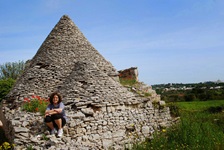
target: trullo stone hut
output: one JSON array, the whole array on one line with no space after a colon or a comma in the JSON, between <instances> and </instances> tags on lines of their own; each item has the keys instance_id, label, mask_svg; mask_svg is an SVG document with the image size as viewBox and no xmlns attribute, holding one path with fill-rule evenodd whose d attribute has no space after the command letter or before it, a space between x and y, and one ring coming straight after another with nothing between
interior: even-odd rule
<instances>
[{"instance_id":1,"label":"trullo stone hut","mask_svg":"<svg viewBox=\"0 0 224 150\"><path fill-rule=\"evenodd\" d=\"M35 149L95 149L124 149L124 147L136 140L142 140L146 137L150 137L154 131L171 124L171 118L169 112L169 108L165 106L163 101L160 101L159 97L151 88L152 96L147 98L143 97L138 94L131 92L120 84L117 71L88 41L68 16L64 15L56 25L45 40L33 58L28 63L24 72L17 81L13 88L2 103L1 107L0 118L4 124L3 128L7 136L15 145L15 149L25 149L28 147ZM21 107L24 98L33 95L37 95L47 99L49 94L56 91L62 94L64 103L66 106L66 111L69 121L64 129L64 135L61 139L51 135L47 135L46 128L43 122L43 116L37 113L30 113L22 111ZM156 100L156 107L153 102Z\"/></svg>"}]
</instances>

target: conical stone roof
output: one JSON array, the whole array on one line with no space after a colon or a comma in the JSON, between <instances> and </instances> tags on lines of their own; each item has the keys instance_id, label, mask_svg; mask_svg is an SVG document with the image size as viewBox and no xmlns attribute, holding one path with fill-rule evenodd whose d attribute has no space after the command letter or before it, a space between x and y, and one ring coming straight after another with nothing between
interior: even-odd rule
<instances>
[{"instance_id":1,"label":"conical stone roof","mask_svg":"<svg viewBox=\"0 0 224 150\"><path fill-rule=\"evenodd\" d=\"M133 93L128 91L115 80L113 75L116 75L117 73L112 64L105 59L87 40L78 28L68 16L63 16L50 33L26 68L22 76L17 81L16 85L9 94L8 97L18 96L17 100L23 100L24 97L28 97L32 95L38 95L42 97L48 97L49 94L55 91L59 91L63 96L63 101L66 103L72 104L80 106L90 104L94 106L101 107L110 104L116 105L123 104L134 104L139 103L143 100L137 97Z\"/></svg>"},{"instance_id":2,"label":"conical stone roof","mask_svg":"<svg viewBox=\"0 0 224 150\"><path fill-rule=\"evenodd\" d=\"M48 65L48 64L52 64L60 66L63 68L66 67L71 67L72 64L73 66L74 61L90 61L95 63L100 69L101 70L109 75L114 73L116 72L114 68L111 63L106 60L91 44L85 37L83 34L73 22L67 15L65 15L61 17L61 18L41 46L36 54L32 60L32 62L30 67L34 67L36 65L40 63Z\"/></svg>"}]
</instances>

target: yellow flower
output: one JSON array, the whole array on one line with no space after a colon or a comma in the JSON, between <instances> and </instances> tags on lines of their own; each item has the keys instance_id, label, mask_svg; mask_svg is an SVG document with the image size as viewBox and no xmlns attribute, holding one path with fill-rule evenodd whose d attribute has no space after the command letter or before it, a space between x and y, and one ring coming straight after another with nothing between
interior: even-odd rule
<instances>
[{"instance_id":1,"label":"yellow flower","mask_svg":"<svg viewBox=\"0 0 224 150\"><path fill-rule=\"evenodd\" d=\"M166 132L166 130L164 129L162 129L162 132Z\"/></svg>"},{"instance_id":2,"label":"yellow flower","mask_svg":"<svg viewBox=\"0 0 224 150\"><path fill-rule=\"evenodd\" d=\"M133 127L135 125L133 123L129 125Z\"/></svg>"},{"instance_id":3,"label":"yellow flower","mask_svg":"<svg viewBox=\"0 0 224 150\"><path fill-rule=\"evenodd\" d=\"M10 143L6 142L5 142L0 146L0 150L6 150L10 149L15 146L14 144L10 145Z\"/></svg>"}]
</instances>

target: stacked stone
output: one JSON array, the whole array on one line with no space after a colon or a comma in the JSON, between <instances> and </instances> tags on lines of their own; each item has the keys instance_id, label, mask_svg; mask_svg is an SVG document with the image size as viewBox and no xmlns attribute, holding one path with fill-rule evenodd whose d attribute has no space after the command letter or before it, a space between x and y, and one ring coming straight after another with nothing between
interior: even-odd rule
<instances>
[{"instance_id":1,"label":"stacked stone","mask_svg":"<svg viewBox=\"0 0 224 150\"><path fill-rule=\"evenodd\" d=\"M81 108L89 106L94 107L101 107L109 105L129 105L142 103L143 99L139 98L138 95L134 95L133 93L127 91L127 89L123 87L120 83L115 81L110 77L99 69L94 63L90 62L76 62L70 76L68 76L64 83L60 86L59 90L64 96L65 102L66 100L65 104L71 104L71 103L77 106L77 108Z\"/></svg>"},{"instance_id":2,"label":"stacked stone","mask_svg":"<svg viewBox=\"0 0 224 150\"><path fill-rule=\"evenodd\" d=\"M134 142L143 140L146 138L151 138L152 134L155 130L160 130L170 124L170 119L169 108L161 105L157 107L153 107L151 100L145 103L137 106L131 105L110 105L104 106L99 109L90 108L85 108L75 111L70 109L66 109L69 121L64 128L64 135L61 139L56 137L55 135L49 135L46 127L43 122L43 117L38 113L30 113L20 110L20 107L16 110L11 110L6 107L3 107L6 120L10 120L13 131L9 134L13 135L13 140L16 146L16 149L24 149L31 145L35 149L63 149L124 149L129 144ZM65 107L70 107L70 104Z\"/></svg>"},{"instance_id":3,"label":"stacked stone","mask_svg":"<svg viewBox=\"0 0 224 150\"><path fill-rule=\"evenodd\" d=\"M150 86L142 82L140 82L139 85L138 90L143 91L145 93L149 93L150 95L150 100L153 102L159 102L161 99L160 95L157 94L155 90L152 89L152 86Z\"/></svg>"},{"instance_id":4,"label":"stacked stone","mask_svg":"<svg viewBox=\"0 0 224 150\"><path fill-rule=\"evenodd\" d=\"M23 74L17 81L14 87L10 92L0 109L0 118L3 122L6 133L9 139L16 145L16 149L23 149L29 145L37 149L108 149L112 148L117 149L124 149L125 144L132 143L136 140L143 140L152 136L152 133L171 124L171 118L169 112L169 108L165 106L164 102L159 100L157 104L152 103L151 98L145 98L135 93L130 92L115 79L117 73L111 64L107 61L95 50L78 29L68 16L63 16L51 32L25 70ZM43 123L43 117L38 114L21 111L21 105L24 98L33 95L38 95L46 99L53 91L58 91L62 94L64 103L66 107L66 113L69 119L66 125L64 138L59 139L52 135L42 136L47 134L45 125Z\"/></svg>"}]
</instances>

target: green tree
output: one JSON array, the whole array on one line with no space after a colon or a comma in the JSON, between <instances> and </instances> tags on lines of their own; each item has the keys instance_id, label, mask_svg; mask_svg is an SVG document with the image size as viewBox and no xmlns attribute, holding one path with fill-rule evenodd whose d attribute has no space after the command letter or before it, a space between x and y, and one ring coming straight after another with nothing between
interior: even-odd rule
<instances>
[{"instance_id":1,"label":"green tree","mask_svg":"<svg viewBox=\"0 0 224 150\"><path fill-rule=\"evenodd\" d=\"M25 68L25 64L24 61L20 61L16 62L8 62L2 65L0 65L0 79L4 79L11 78L15 80L16 80L18 76L22 73Z\"/></svg>"},{"instance_id":2,"label":"green tree","mask_svg":"<svg viewBox=\"0 0 224 150\"><path fill-rule=\"evenodd\" d=\"M0 101L9 93L11 89L15 82L15 80L11 78L7 78L9 79L4 79L0 80Z\"/></svg>"}]
</instances>

